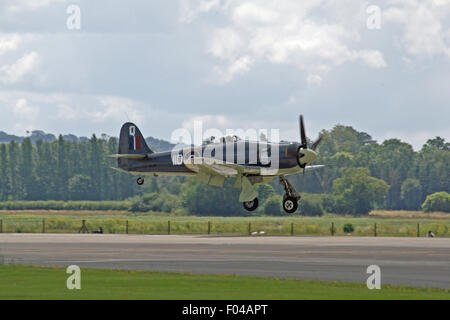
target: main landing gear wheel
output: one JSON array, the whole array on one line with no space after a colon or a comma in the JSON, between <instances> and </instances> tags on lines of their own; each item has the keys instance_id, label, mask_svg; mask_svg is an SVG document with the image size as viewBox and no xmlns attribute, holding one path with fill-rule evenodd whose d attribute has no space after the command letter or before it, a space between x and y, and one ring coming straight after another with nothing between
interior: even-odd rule
<instances>
[{"instance_id":1,"label":"main landing gear wheel","mask_svg":"<svg viewBox=\"0 0 450 320\"><path fill-rule=\"evenodd\" d=\"M248 211L253 211L257 209L258 205L258 198L255 198L254 200L246 202L243 202L243 204L244 208Z\"/></svg>"},{"instance_id":2,"label":"main landing gear wheel","mask_svg":"<svg viewBox=\"0 0 450 320\"><path fill-rule=\"evenodd\" d=\"M300 196L290 182L283 176L279 176L280 182L280 183L283 187L285 191L285 194L283 198L283 207L284 211L290 214L294 213L298 208L298 201L300 198Z\"/></svg>"},{"instance_id":3,"label":"main landing gear wheel","mask_svg":"<svg viewBox=\"0 0 450 320\"><path fill-rule=\"evenodd\" d=\"M138 185L143 185L144 183L144 178L142 177L138 177L136 181Z\"/></svg>"},{"instance_id":4,"label":"main landing gear wheel","mask_svg":"<svg viewBox=\"0 0 450 320\"><path fill-rule=\"evenodd\" d=\"M298 208L298 199L297 199L293 197L286 197L283 201L283 207L284 211L290 214L294 213Z\"/></svg>"}]
</instances>

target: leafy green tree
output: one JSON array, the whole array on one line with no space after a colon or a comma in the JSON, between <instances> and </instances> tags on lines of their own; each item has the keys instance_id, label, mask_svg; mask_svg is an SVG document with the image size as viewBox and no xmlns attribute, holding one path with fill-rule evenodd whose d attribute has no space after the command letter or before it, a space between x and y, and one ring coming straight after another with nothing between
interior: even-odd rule
<instances>
[{"instance_id":1,"label":"leafy green tree","mask_svg":"<svg viewBox=\"0 0 450 320\"><path fill-rule=\"evenodd\" d=\"M55 176L56 160L52 153L52 145L49 143L45 143L41 140L36 141L36 184L39 191L38 198L41 200L47 200L55 198Z\"/></svg>"},{"instance_id":2,"label":"leafy green tree","mask_svg":"<svg viewBox=\"0 0 450 320\"><path fill-rule=\"evenodd\" d=\"M180 198L172 194L166 192L160 193L153 192L151 193L144 194L134 199L131 206L130 211L135 212L146 212L150 211L161 212L165 212L169 213L174 212L178 209L181 209L181 202Z\"/></svg>"},{"instance_id":3,"label":"leafy green tree","mask_svg":"<svg viewBox=\"0 0 450 320\"><path fill-rule=\"evenodd\" d=\"M352 233L354 232L354 228L353 224L349 223L346 223L343 227L343 231L346 233Z\"/></svg>"},{"instance_id":4,"label":"leafy green tree","mask_svg":"<svg viewBox=\"0 0 450 320\"><path fill-rule=\"evenodd\" d=\"M350 167L354 166L354 157L351 153L347 152L337 152L337 153L330 157L330 164L334 166L342 168L345 167Z\"/></svg>"},{"instance_id":5,"label":"leafy green tree","mask_svg":"<svg viewBox=\"0 0 450 320\"><path fill-rule=\"evenodd\" d=\"M439 150L446 151L450 151L450 143L446 142L445 139L442 138L438 136L437 138L427 140L426 146L429 146L437 148Z\"/></svg>"},{"instance_id":6,"label":"leafy green tree","mask_svg":"<svg viewBox=\"0 0 450 320\"><path fill-rule=\"evenodd\" d=\"M3 200L7 200L9 193L9 185L10 185L8 177L8 165L7 150L6 146L3 142L1 145L0 143L0 200L5 201Z\"/></svg>"},{"instance_id":7,"label":"leafy green tree","mask_svg":"<svg viewBox=\"0 0 450 320\"><path fill-rule=\"evenodd\" d=\"M347 152L353 154L357 154L362 146L369 144L374 143L370 135L364 132L359 132L349 126L337 125L330 131L323 130L321 133L325 137L319 147L320 154L324 156L332 156L339 152Z\"/></svg>"},{"instance_id":8,"label":"leafy green tree","mask_svg":"<svg viewBox=\"0 0 450 320\"><path fill-rule=\"evenodd\" d=\"M318 149L319 155L318 164L324 164L325 168L321 169L318 173L321 177L322 183L318 183L317 178L312 174L304 176L304 184L305 188L301 188L302 191L317 193L325 191L331 193L333 185L333 181L341 176L342 171L340 169L343 167L349 167L356 166L357 156L362 149L376 144L370 135L364 132L359 132L350 126L337 125L331 131L323 130L321 133L324 137Z\"/></svg>"},{"instance_id":9,"label":"leafy green tree","mask_svg":"<svg viewBox=\"0 0 450 320\"><path fill-rule=\"evenodd\" d=\"M273 195L267 199L264 204L263 208L263 212L268 215L276 216L280 216L287 215L283 209L282 206L282 197L278 195Z\"/></svg>"},{"instance_id":10,"label":"leafy green tree","mask_svg":"<svg viewBox=\"0 0 450 320\"><path fill-rule=\"evenodd\" d=\"M385 203L386 208L391 209L402 209L401 192L401 186L403 182L409 175L415 166L416 155L413 150L412 146L397 139L390 139L383 142L376 157L377 165L375 170L371 172L373 176L384 180L390 187Z\"/></svg>"},{"instance_id":11,"label":"leafy green tree","mask_svg":"<svg viewBox=\"0 0 450 320\"><path fill-rule=\"evenodd\" d=\"M419 209L422 202L422 190L419 179L409 178L402 183L401 190L401 198L403 201L403 208L410 210L415 210Z\"/></svg>"},{"instance_id":12,"label":"leafy green tree","mask_svg":"<svg viewBox=\"0 0 450 320\"><path fill-rule=\"evenodd\" d=\"M321 204L322 200L320 196L316 196L308 194L304 194L299 202L298 213L304 216L322 216L324 212Z\"/></svg>"},{"instance_id":13,"label":"leafy green tree","mask_svg":"<svg viewBox=\"0 0 450 320\"><path fill-rule=\"evenodd\" d=\"M39 199L38 190L37 190L35 174L34 173L34 165L32 157L33 150L30 138L26 138L22 141L21 148L21 158L19 164L19 172L20 180L23 185L23 195L26 200L35 200Z\"/></svg>"},{"instance_id":14,"label":"leafy green tree","mask_svg":"<svg viewBox=\"0 0 450 320\"><path fill-rule=\"evenodd\" d=\"M23 199L23 193L21 177L19 171L19 149L18 145L15 141L11 141L9 145L8 151L9 165L9 175L10 191L10 195L12 199Z\"/></svg>"},{"instance_id":15,"label":"leafy green tree","mask_svg":"<svg viewBox=\"0 0 450 320\"><path fill-rule=\"evenodd\" d=\"M107 189L107 199L117 199L121 197L120 173L118 171L109 169L107 177L107 182L106 182L109 186ZM118 139L114 137L109 137L107 144L107 154L113 154L117 153L118 145ZM106 161L106 165L110 168L110 167L114 167L114 160L116 160L111 158Z\"/></svg>"},{"instance_id":16,"label":"leafy green tree","mask_svg":"<svg viewBox=\"0 0 450 320\"><path fill-rule=\"evenodd\" d=\"M423 211L426 212L439 212L437 211L446 212L450 212L450 194L446 192L438 192L427 196L425 201L422 206Z\"/></svg>"},{"instance_id":17,"label":"leafy green tree","mask_svg":"<svg viewBox=\"0 0 450 320\"><path fill-rule=\"evenodd\" d=\"M267 199L268 199L274 195L275 195L275 191L273 187L269 184L261 184L257 186L256 189L259 195L258 197L259 203L259 205L263 205Z\"/></svg>"},{"instance_id":18,"label":"leafy green tree","mask_svg":"<svg viewBox=\"0 0 450 320\"><path fill-rule=\"evenodd\" d=\"M67 186L68 178L68 168L66 148L66 143L60 134L57 143L57 151L58 157L57 155L56 176L56 195L55 193L56 199L67 200L68 192L68 184Z\"/></svg>"},{"instance_id":19,"label":"leafy green tree","mask_svg":"<svg viewBox=\"0 0 450 320\"><path fill-rule=\"evenodd\" d=\"M387 194L390 186L384 181L370 176L368 168L347 168L343 170L342 177L335 180L333 186L333 192L336 196L341 197L345 204L347 213L354 214L366 214L373 209L374 204L382 202Z\"/></svg>"},{"instance_id":20,"label":"leafy green tree","mask_svg":"<svg viewBox=\"0 0 450 320\"><path fill-rule=\"evenodd\" d=\"M96 199L101 199L101 187L103 184L101 170L101 155L100 144L95 134L91 138L89 142L90 148L90 160L89 158L90 166L89 165L90 172L90 176L93 182L93 197Z\"/></svg>"},{"instance_id":21,"label":"leafy green tree","mask_svg":"<svg viewBox=\"0 0 450 320\"><path fill-rule=\"evenodd\" d=\"M92 181L90 177L82 174L78 174L69 179L68 184L68 188L70 199L75 200L92 200L94 199L92 195L93 189L93 185Z\"/></svg>"},{"instance_id":22,"label":"leafy green tree","mask_svg":"<svg viewBox=\"0 0 450 320\"><path fill-rule=\"evenodd\" d=\"M417 164L416 175L420 181L423 193L423 198L427 195L437 192L443 191L450 192L450 151L442 150L434 145L433 143L424 145L418 155Z\"/></svg>"},{"instance_id":23,"label":"leafy green tree","mask_svg":"<svg viewBox=\"0 0 450 320\"><path fill-rule=\"evenodd\" d=\"M237 216L249 213L244 210L242 204L237 201L239 197L240 189L234 188L232 179L226 179L224 186L223 188L206 185L195 178L190 178L183 185L181 194L183 206L191 214L226 216Z\"/></svg>"},{"instance_id":24,"label":"leafy green tree","mask_svg":"<svg viewBox=\"0 0 450 320\"><path fill-rule=\"evenodd\" d=\"M150 187L148 187L151 192L159 192L160 190L157 179L156 177L151 177L151 178L147 180L149 180L148 185Z\"/></svg>"}]
</instances>

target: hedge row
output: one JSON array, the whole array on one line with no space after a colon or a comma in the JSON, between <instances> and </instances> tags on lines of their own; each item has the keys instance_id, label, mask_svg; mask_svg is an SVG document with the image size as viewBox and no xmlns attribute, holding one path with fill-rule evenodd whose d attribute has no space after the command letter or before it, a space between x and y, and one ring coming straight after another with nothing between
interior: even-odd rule
<instances>
[{"instance_id":1,"label":"hedge row","mask_svg":"<svg viewBox=\"0 0 450 320\"><path fill-rule=\"evenodd\" d=\"M0 202L0 210L127 210L131 207L131 202L127 201L56 201L50 200L48 201L10 201Z\"/></svg>"}]
</instances>

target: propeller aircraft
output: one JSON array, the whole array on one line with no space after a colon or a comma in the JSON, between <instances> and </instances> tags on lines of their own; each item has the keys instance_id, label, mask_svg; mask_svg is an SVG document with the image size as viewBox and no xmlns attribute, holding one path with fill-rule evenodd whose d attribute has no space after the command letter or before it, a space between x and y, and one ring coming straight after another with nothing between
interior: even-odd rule
<instances>
[{"instance_id":1,"label":"propeller aircraft","mask_svg":"<svg viewBox=\"0 0 450 320\"><path fill-rule=\"evenodd\" d=\"M254 211L258 206L258 193L254 187L259 184L269 183L277 177L285 192L282 205L286 213L294 213L297 209L301 196L294 188L286 177L302 172L314 170L323 167L322 165L312 165L318 158L317 148L322 140L322 135L309 146L306 137L303 116L299 115L300 142L267 142L244 140L235 137L230 141L224 138L218 143L204 143L200 146L191 146L175 148L171 151L155 152L149 148L139 129L135 124L128 122L122 126L120 133L118 154L110 155L118 160L118 169L138 176L137 184L142 185L146 176L170 175L189 176L195 176L201 181L210 185L220 187L224 185L225 178L235 178L234 187L241 189L239 200L247 211Z\"/></svg>"}]
</instances>

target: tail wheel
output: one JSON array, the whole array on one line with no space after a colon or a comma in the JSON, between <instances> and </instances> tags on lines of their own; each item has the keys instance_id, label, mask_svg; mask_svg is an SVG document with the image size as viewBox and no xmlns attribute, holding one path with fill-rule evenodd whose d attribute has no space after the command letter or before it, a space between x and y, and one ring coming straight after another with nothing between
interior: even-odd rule
<instances>
[{"instance_id":1,"label":"tail wheel","mask_svg":"<svg viewBox=\"0 0 450 320\"><path fill-rule=\"evenodd\" d=\"M286 197L283 201L283 207L284 211L290 214L294 213L298 208L298 201L296 198L290 197Z\"/></svg>"},{"instance_id":2,"label":"tail wheel","mask_svg":"<svg viewBox=\"0 0 450 320\"><path fill-rule=\"evenodd\" d=\"M253 211L257 209L258 205L258 198L255 198L254 200L246 202L243 203L244 208L248 211Z\"/></svg>"},{"instance_id":3,"label":"tail wheel","mask_svg":"<svg viewBox=\"0 0 450 320\"><path fill-rule=\"evenodd\" d=\"M143 185L144 183L144 178L142 177L138 177L136 181L138 185Z\"/></svg>"}]
</instances>

